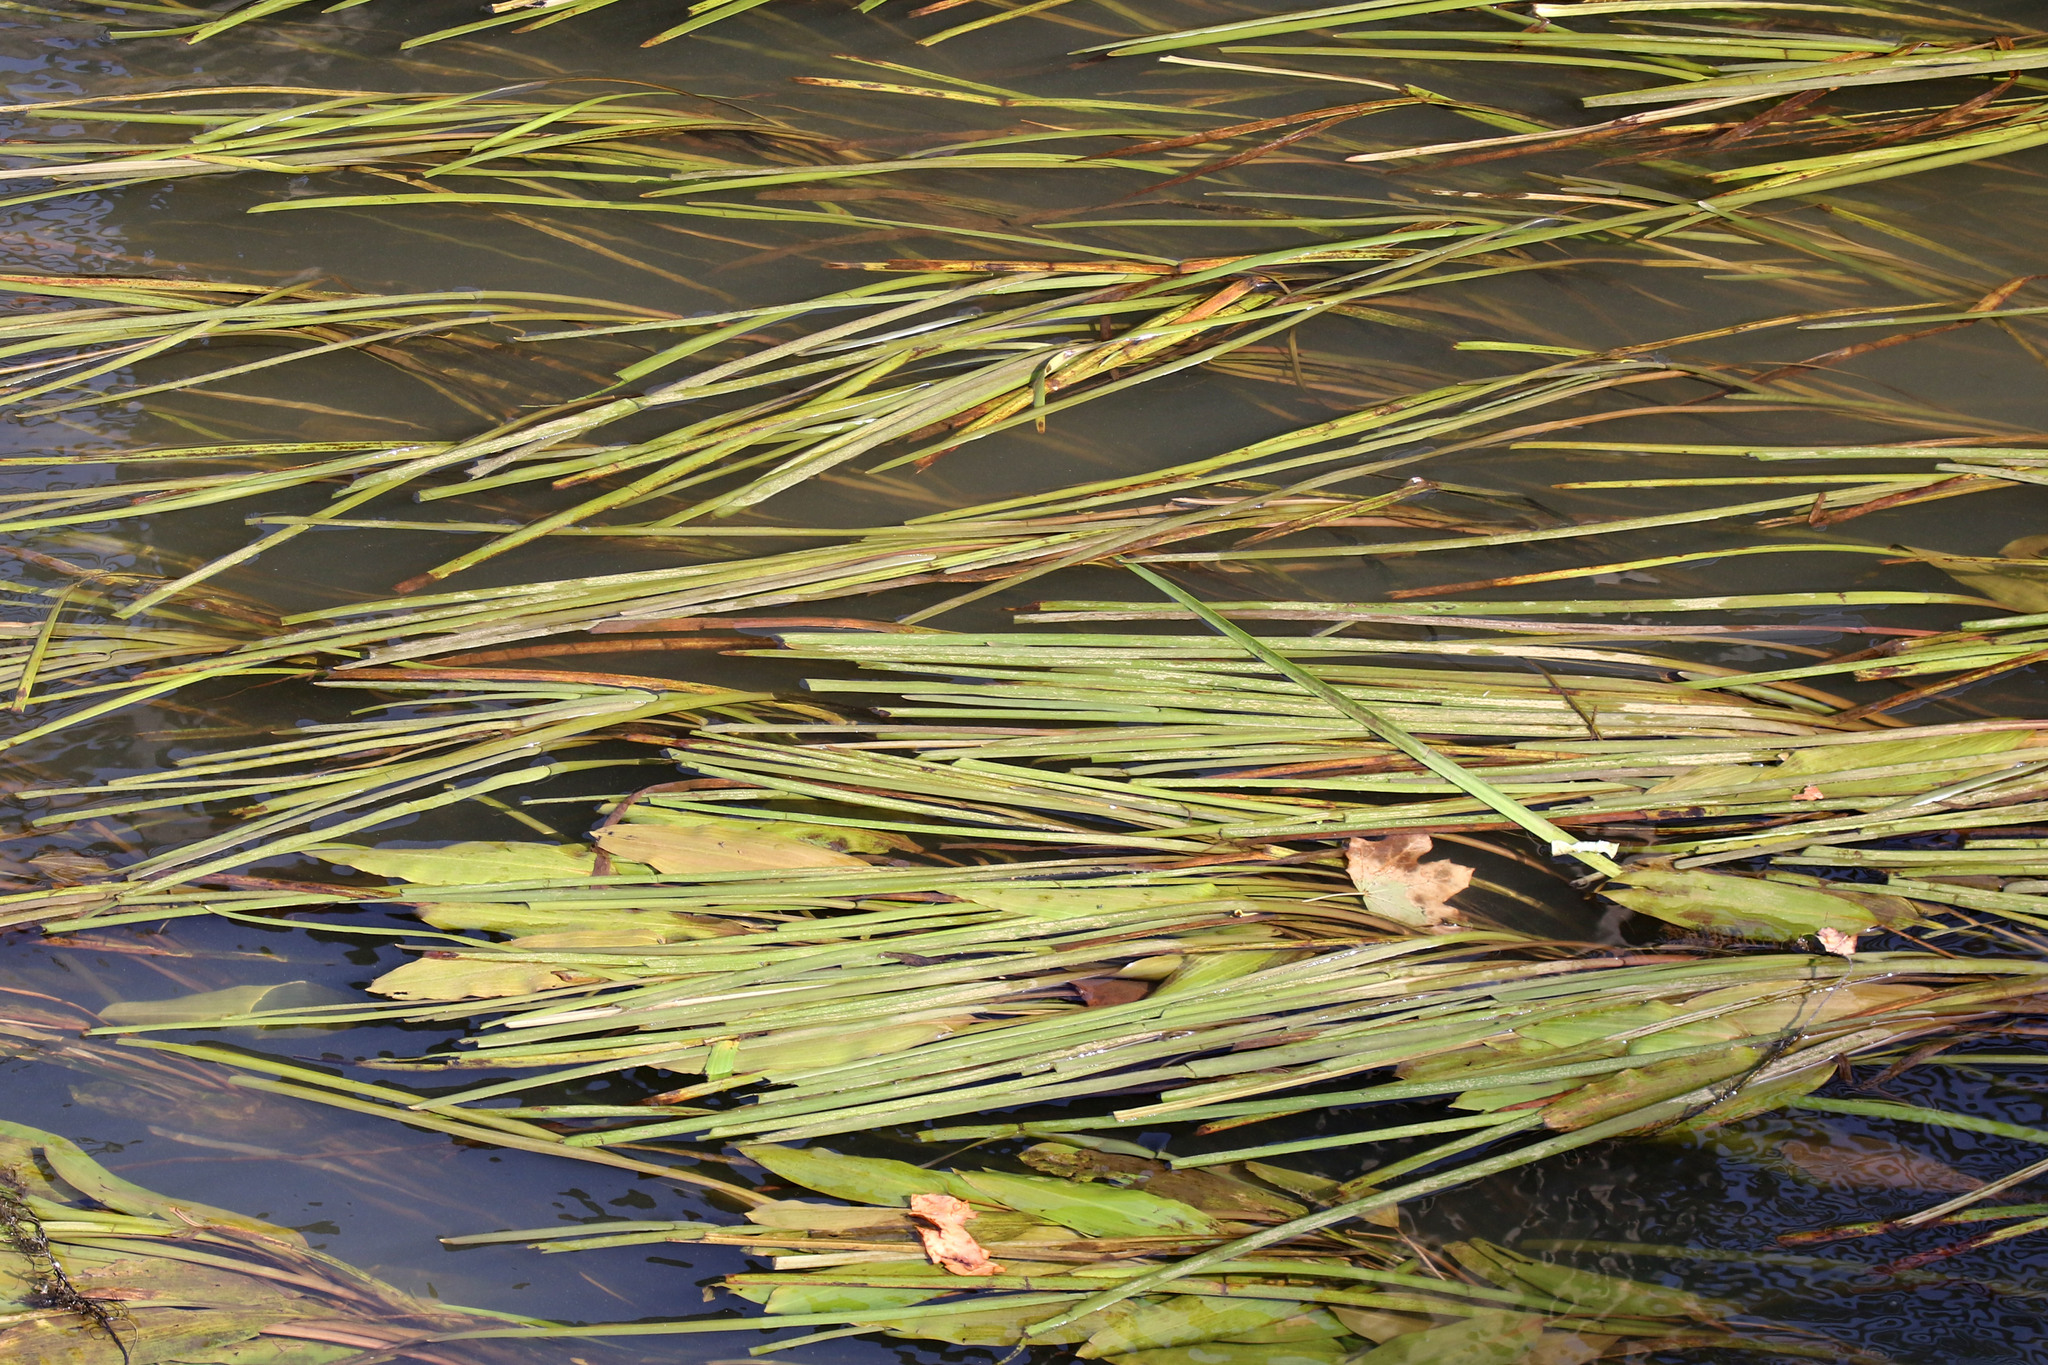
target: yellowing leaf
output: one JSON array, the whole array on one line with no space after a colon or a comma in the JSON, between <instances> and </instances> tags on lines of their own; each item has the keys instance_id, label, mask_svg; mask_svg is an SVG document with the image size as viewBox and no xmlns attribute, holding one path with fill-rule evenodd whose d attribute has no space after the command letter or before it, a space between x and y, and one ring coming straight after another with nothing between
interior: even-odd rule
<instances>
[{"instance_id":1,"label":"yellowing leaf","mask_svg":"<svg viewBox=\"0 0 2048 1365\"><path fill-rule=\"evenodd\" d=\"M611 929L646 924L658 926L662 942L720 937L744 933L746 929L727 920L709 917L618 909L590 910L558 910L520 902L419 901L415 912L423 921L438 928L480 930L518 936Z\"/></svg>"},{"instance_id":2,"label":"yellowing leaf","mask_svg":"<svg viewBox=\"0 0 2048 1365\"><path fill-rule=\"evenodd\" d=\"M829 1027L785 1032L739 1041L732 1068L741 1073L760 1072L773 1081L781 1082L865 1058L900 1052L948 1036L969 1020L965 1016L853 1029ZM680 1061L673 1064L678 1069L689 1069Z\"/></svg>"},{"instance_id":3,"label":"yellowing leaf","mask_svg":"<svg viewBox=\"0 0 2048 1365\"><path fill-rule=\"evenodd\" d=\"M396 999L423 1000L453 1000L514 997L602 980L598 977L541 963L471 956L427 957L409 962L373 980L368 988L371 992Z\"/></svg>"},{"instance_id":4,"label":"yellowing leaf","mask_svg":"<svg viewBox=\"0 0 2048 1365\"><path fill-rule=\"evenodd\" d=\"M470 885L562 879L590 876L595 856L583 845L509 841L469 841L433 848L357 848L340 844L312 850L317 857L364 872L428 885Z\"/></svg>"},{"instance_id":5,"label":"yellowing leaf","mask_svg":"<svg viewBox=\"0 0 2048 1365\"><path fill-rule=\"evenodd\" d=\"M756 1206L746 1212L748 1222L769 1228L829 1232L842 1232L855 1229L904 1229L907 1217L900 1209L819 1204L798 1200L779 1200Z\"/></svg>"},{"instance_id":6,"label":"yellowing leaf","mask_svg":"<svg viewBox=\"0 0 2048 1365\"><path fill-rule=\"evenodd\" d=\"M1916 738L1818 745L1794 749L1776 767L1741 764L1692 767L1647 789L1646 798L1676 804L1682 799L1708 801L1724 790L1732 801L1763 802L1918 793L2003 764L2001 756L2027 745L2032 737L2028 731L2010 730ZM1838 773L1933 762L1948 765L1938 772L1840 781ZM1961 761L1981 757L1982 766ZM1819 791L1819 797L1806 795L1809 788Z\"/></svg>"},{"instance_id":7,"label":"yellowing leaf","mask_svg":"<svg viewBox=\"0 0 2048 1365\"><path fill-rule=\"evenodd\" d=\"M857 857L827 849L800 839L767 832L735 821L732 826L707 824L682 827L635 824L614 825L597 832L596 842L607 854L650 865L663 874L680 875L841 867L866 869L870 864Z\"/></svg>"},{"instance_id":8,"label":"yellowing leaf","mask_svg":"<svg viewBox=\"0 0 2048 1365\"><path fill-rule=\"evenodd\" d=\"M805 842L829 850L848 853L880 854L917 851L917 842L896 833L798 821L748 821L690 811L665 809L651 803L633 806L625 817L625 823L665 827L708 827L733 835L758 833Z\"/></svg>"},{"instance_id":9,"label":"yellowing leaf","mask_svg":"<svg viewBox=\"0 0 2048 1365\"><path fill-rule=\"evenodd\" d=\"M1434 845L1427 834L1400 832L1374 840L1351 838L1346 844L1346 869L1371 914L1408 928L1439 930L1457 926L1459 913L1449 900L1469 887L1474 869L1444 859L1422 864L1421 859Z\"/></svg>"},{"instance_id":10,"label":"yellowing leaf","mask_svg":"<svg viewBox=\"0 0 2048 1365\"><path fill-rule=\"evenodd\" d=\"M1629 908L1671 923L1741 937L1782 941L1807 936L1826 926L1847 933L1862 933L1877 924L1878 917L1864 902L1817 888L1702 871L1661 871L1631 868L1625 871L1626 885L1603 886L1602 894Z\"/></svg>"}]
</instances>

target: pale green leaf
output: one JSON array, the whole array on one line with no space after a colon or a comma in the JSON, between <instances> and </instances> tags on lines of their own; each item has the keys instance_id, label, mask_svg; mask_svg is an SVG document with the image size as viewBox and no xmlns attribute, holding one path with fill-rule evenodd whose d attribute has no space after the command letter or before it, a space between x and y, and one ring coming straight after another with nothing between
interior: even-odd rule
<instances>
[{"instance_id":1,"label":"pale green leaf","mask_svg":"<svg viewBox=\"0 0 2048 1365\"><path fill-rule=\"evenodd\" d=\"M339 844L312 850L316 857L371 874L427 885L469 885L548 880L590 876L594 866L594 853L582 845L511 841L467 841L434 848L356 848Z\"/></svg>"},{"instance_id":2,"label":"pale green leaf","mask_svg":"<svg viewBox=\"0 0 2048 1365\"><path fill-rule=\"evenodd\" d=\"M954 1175L930 1171L893 1159L844 1155L823 1147L797 1148L773 1144L746 1144L739 1149L749 1158L784 1181L827 1196L861 1204L906 1208L912 1196L921 1193L949 1193L962 1198L979 1197Z\"/></svg>"},{"instance_id":3,"label":"pale green leaf","mask_svg":"<svg viewBox=\"0 0 2048 1365\"><path fill-rule=\"evenodd\" d=\"M1176 1234L1213 1235L1217 1230L1215 1221L1186 1203L1137 1190L1092 1184L1080 1185L1057 1179L985 1171L960 1174L957 1178L980 1198L1067 1227L1087 1237L1132 1237Z\"/></svg>"},{"instance_id":4,"label":"pale green leaf","mask_svg":"<svg viewBox=\"0 0 2048 1365\"><path fill-rule=\"evenodd\" d=\"M1824 927L1858 935L1877 923L1877 915L1861 901L1815 888L1704 871L1659 871L1626 869L1626 886L1602 886L1601 893L1628 908L1671 923L1744 938L1787 940L1809 935Z\"/></svg>"}]
</instances>

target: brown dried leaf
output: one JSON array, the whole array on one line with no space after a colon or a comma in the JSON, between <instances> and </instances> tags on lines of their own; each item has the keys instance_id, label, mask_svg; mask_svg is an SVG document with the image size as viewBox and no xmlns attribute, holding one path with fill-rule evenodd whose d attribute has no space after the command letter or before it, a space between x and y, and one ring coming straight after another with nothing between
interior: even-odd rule
<instances>
[{"instance_id":1,"label":"brown dried leaf","mask_svg":"<svg viewBox=\"0 0 2048 1365\"><path fill-rule=\"evenodd\" d=\"M963 1200L944 1193L922 1193L911 1196L909 1218L929 1261L955 1275L980 1277L1003 1274L1003 1267L989 1258L986 1251L965 1228L965 1223L977 1217L976 1211Z\"/></svg>"},{"instance_id":2,"label":"brown dried leaf","mask_svg":"<svg viewBox=\"0 0 2048 1365\"><path fill-rule=\"evenodd\" d=\"M1094 1008L1131 1003L1144 998L1151 991L1151 983L1140 980L1126 980L1118 977L1105 976L1079 979L1072 984L1087 1007Z\"/></svg>"},{"instance_id":3,"label":"brown dried leaf","mask_svg":"<svg viewBox=\"0 0 2048 1365\"><path fill-rule=\"evenodd\" d=\"M1346 868L1370 913L1402 926L1440 932L1459 926L1459 910L1448 901L1469 887L1474 869L1442 859L1425 864L1420 859L1432 849L1432 840L1427 834L1399 832L1374 840L1351 838L1346 845Z\"/></svg>"}]
</instances>

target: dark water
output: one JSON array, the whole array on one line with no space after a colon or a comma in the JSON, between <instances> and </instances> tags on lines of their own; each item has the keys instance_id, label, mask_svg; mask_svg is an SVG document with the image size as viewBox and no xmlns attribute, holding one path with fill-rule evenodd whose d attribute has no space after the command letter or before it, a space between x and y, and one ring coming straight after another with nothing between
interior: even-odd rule
<instances>
[{"instance_id":1,"label":"dark water","mask_svg":"<svg viewBox=\"0 0 2048 1365\"><path fill-rule=\"evenodd\" d=\"M226 1087L168 1096L126 1082L114 1061L28 1059L0 1063L4 1118L64 1132L143 1185L300 1227L324 1248L415 1293L562 1320L625 1320L700 1312L700 1286L746 1263L731 1251L627 1248L551 1257L509 1247L446 1251L437 1237L513 1226L705 1214L703 1200L662 1182L550 1157L475 1148L379 1120ZM437 90L604 78L686 89L882 146L995 126L976 105L882 99L791 83L792 75L875 76L844 53L1046 94L1172 102L1225 93L1245 119L1343 94L1144 61L1075 62L1068 50L1128 30L1112 14L1076 6L1072 26L1024 20L929 51L911 43L930 28L825 3L778 5L662 48L636 46L670 8L627 4L526 37L496 35L393 55L398 40L473 17L469 0L373 4L311 23L251 26L203 46L106 39L96 27L0 13L0 62L13 101L226 83ZM1516 1246L1594 1242L1699 1249L1706 1257L1598 1251L1587 1265L1691 1287L1905 1362L2048 1362L2048 1260L2025 1238L1949 1263L1919 1286L1770 1259L1779 1231L1907 1213L1929 1202L1916 1188L1874 1188L1841 1165L1786 1156L1889 1140L1967 1174L1990 1179L2039 1155L2010 1140L1796 1113L1742 1123L1710 1140L1606 1146L1441 1198L1413 1213L1427 1234L1485 1236ZM581 294L685 312L805 297L850 282L823 260L964 253L957 243L910 233L884 241L812 226L552 214L547 221L594 232L642 269L471 209L308 212L246 218L246 207L309 189L253 175L88 191L5 211L0 264L7 272L126 272L265 283L306 275L353 289L514 288ZM229 440L449 436L475 428L474 415L358 356L245 385L266 404L183 395L0 424L0 453L71 458L190 439L195 426ZM948 505L1188 458L1330 414L1315 398L1227 376L1191 373L1085 409L1046 440L1012 433L949 459L920 488ZM277 980L356 988L403 958L366 937L189 919L48 944L20 934L0 945L0 984L85 1006ZM1457 334L1601 348L1827 304L1773 283L1595 264L1432 293ZM1960 275L1983 286L2048 269L2040 223L2048 154L1866 188L1849 197L1894 226L1971 258ZM160 766L233 730L339 716L344 703L295 690L199 693L65 734L19 757L24 776L80 780ZM1849 360L1843 370L1875 391L2022 434L2048 428L2048 380L2039 361L1994 332L1977 328ZM332 530L306 536L221 583L289 611L384 591L449 554L443 537ZM1432 477L1524 493L1568 518L1702 506L1691 489L1556 492L1557 481L1736 472L1699 459L1487 450L1431 465ZM317 493L44 539L39 547L94 567L173 573L244 542L246 513L307 511ZM1232 577L1232 595L1376 600L1395 587L1579 563L1576 550L1535 547ZM1786 555L1660 570L1654 595L1891 586L1949 590L1932 570L1880 569L1862 558ZM2042 489L1873 515L1859 536L1979 554L2048 528ZM1344 356L1397 392L1436 376L1506 373L1520 359L1451 350L1445 337L1335 322L1308 328L1303 345ZM2048 1080L2014 1067L1920 1067L1890 1085L1890 1098L2029 1124L2048 1124ZM1787 412L1767 416L1674 415L1631 423L1628 440L1842 442L1901 438L1880 424ZM1346 72L1410 79L1558 120L1575 113L1565 89L1516 67L1391 73L1387 62L1354 62ZM946 195L997 194L1048 211L1103 203L1138 186L1125 172L931 178ZM476 582L564 577L672 562L674 551L555 539L493 564ZM184 813L14 841L12 857L59 849L121 858L203 833L205 817ZM246 1039L264 1050L335 1064L431 1046L431 1032L352 1029ZM793 520L852 525L900 518L918 505L879 489L817 486L777 506ZM1335 195L1387 194L1383 177L1325 159L1244 171L1242 187ZM1244 249L1234 230L1104 228L1077 241L1175 255ZM635 660L634 671L788 686L799 673L770 663L679 653ZM986 1360L980 1350L837 1341L799 1350L805 1362ZM598 1347L592 1356L692 1363L743 1357L756 1336ZM1615 560L1747 541L1727 524L1610 538ZM1419 182L1495 189L1593 163L1558 156L1472 168ZM476 810L386 828L389 838L521 837L503 815ZM1374 146L1473 134L1445 115L1408 110L1357 130ZM1825 347L1808 333L1701 347L1734 362L1793 361ZM1960 697L1952 714L2042 712L2032 682ZM499 408L574 393L514 367L480 400ZM1822 1249L1845 1262L1883 1260L1942 1240L1941 1236ZM948 625L994 624L1037 589L991 600ZM51 469L0 467L0 490L52 487ZM1074 573L1057 595L1119 595L1108 574ZM936 599L903 592L859 604L877 618ZM879 1133L869 1150L930 1160L905 1134ZM581 806L535 809L570 836L588 819ZM1360 1173L1342 1150L1302 1161L1335 1177ZM119 478L115 465L78 463L60 471L73 482ZM1180 25L1226 17L1207 6L1153 16ZM368 176L330 175L318 189L374 190ZM1709 657L1776 658L1767 645L1739 645ZM1939 616L1894 609L1888 624L1947 624ZM1862 303L1894 297L1859 284L1839 291Z\"/></svg>"}]
</instances>

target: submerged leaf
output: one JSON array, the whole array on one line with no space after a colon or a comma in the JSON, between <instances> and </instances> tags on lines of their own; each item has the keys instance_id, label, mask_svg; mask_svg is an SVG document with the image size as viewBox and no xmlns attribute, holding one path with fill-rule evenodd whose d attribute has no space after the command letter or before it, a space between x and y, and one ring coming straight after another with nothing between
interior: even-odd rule
<instances>
[{"instance_id":1,"label":"submerged leaf","mask_svg":"<svg viewBox=\"0 0 2048 1365\"><path fill-rule=\"evenodd\" d=\"M1876 1135L1827 1132L1815 1138L1794 1138L1778 1145L1776 1162L1811 1184L1854 1190L1904 1189L1937 1193L1961 1194L1980 1188L1986 1183L1934 1158L1916 1152Z\"/></svg>"},{"instance_id":2,"label":"submerged leaf","mask_svg":"<svg viewBox=\"0 0 2048 1365\"><path fill-rule=\"evenodd\" d=\"M301 980L262 986L250 985L157 1000L131 1000L112 1003L101 1010L101 1017L107 1024L120 1026L163 1024L219 1019L263 1010L299 1009L331 1004L354 1003L357 997L314 983Z\"/></svg>"}]
</instances>

